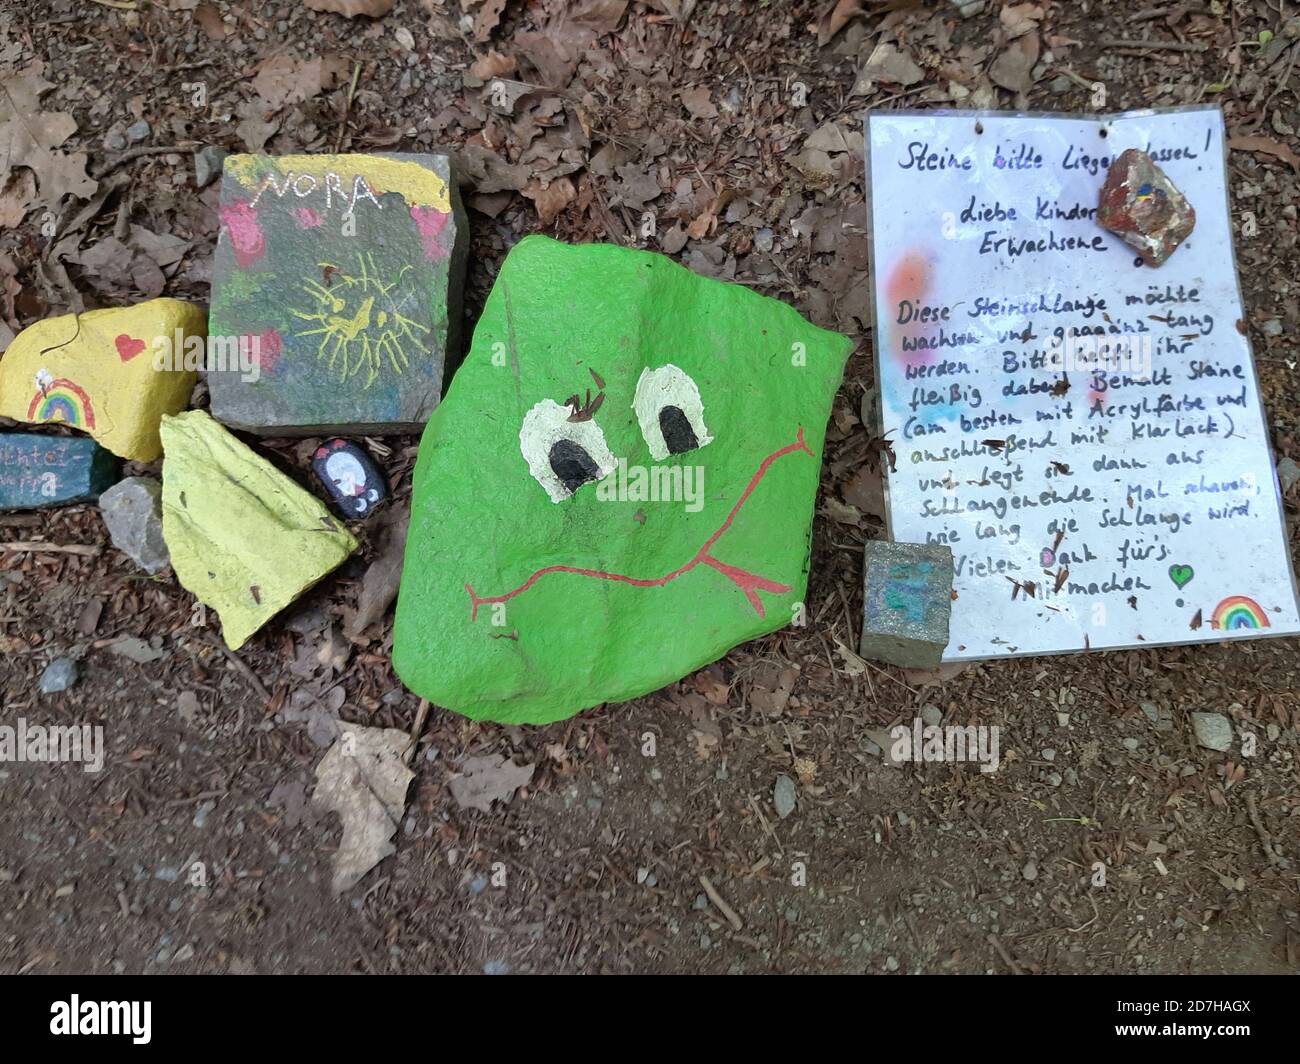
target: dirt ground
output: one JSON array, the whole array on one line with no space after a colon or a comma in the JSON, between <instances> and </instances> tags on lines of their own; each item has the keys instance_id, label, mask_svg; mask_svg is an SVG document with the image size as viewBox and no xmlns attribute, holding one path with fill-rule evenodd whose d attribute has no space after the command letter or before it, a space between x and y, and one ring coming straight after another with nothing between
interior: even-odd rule
<instances>
[{"instance_id":1,"label":"dirt ground","mask_svg":"<svg viewBox=\"0 0 1300 1064\"><path fill-rule=\"evenodd\" d=\"M878 447L859 421L872 382L860 115L869 107L1095 108L1093 85L1105 85L1105 110L1219 100L1232 134L1260 136L1276 149L1231 152L1234 224L1252 211L1259 231L1237 236L1238 266L1276 455L1300 458L1296 138L1300 5L1286 1L998 4L965 19L949 4L639 0L399 0L384 17L351 19L286 2L29 0L0 10L0 79L15 104L14 78L43 62L40 112L71 114L76 130L0 190L0 315L14 331L46 315L166 294L207 303L216 187L196 188L193 151L456 150L471 218L470 325L507 248L528 232L646 246L784 301L858 341L832 417L818 506L807 627L785 629L656 694L540 728L473 723L434 706L423 730L396 853L338 898L328 885L340 825L310 804L324 718L411 730L420 704L390 670L391 616L352 640L344 637L381 524L357 525L362 551L232 656L168 570L150 579L111 546L95 506L0 518L0 538L102 547L95 553L0 551L0 721L103 724L107 767L0 765L0 970L8 972L452 972L1285 973L1300 967L1296 849L1300 836L1300 644L1293 638L995 662L923 676L874 665L854 676L834 647L858 642L862 541L884 534L878 507ZM1000 725L1003 766L885 765L870 734L928 708L949 723ZM496 753L536 767L530 783L487 813L458 807L447 786L466 757ZM1255 757L1199 748L1189 725L1194 710L1221 711L1259 738ZM408 495L416 437L371 440L399 500ZM79 659L81 680L63 694L39 695L39 674L59 654ZM874 83L857 76L878 43L895 43L909 62ZM263 445L304 484L313 440ZM772 792L779 774L798 780L797 810L779 819ZM1286 501L1293 558L1300 547L1300 489ZM148 642L142 664L109 649L123 635Z\"/></svg>"}]
</instances>

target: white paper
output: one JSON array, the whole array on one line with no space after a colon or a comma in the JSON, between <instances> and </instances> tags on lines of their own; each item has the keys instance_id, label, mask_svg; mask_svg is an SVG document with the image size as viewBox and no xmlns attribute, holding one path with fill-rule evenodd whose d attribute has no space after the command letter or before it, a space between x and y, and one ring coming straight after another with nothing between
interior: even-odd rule
<instances>
[{"instance_id":1,"label":"white paper","mask_svg":"<svg viewBox=\"0 0 1300 1064\"><path fill-rule=\"evenodd\" d=\"M897 463L887 475L890 535L901 542L947 542L954 552L955 594L946 660L1203 641L1300 632L1294 579L1286 547L1276 477L1243 318L1226 207L1223 120L1217 107L1090 118L986 113L891 112L868 116L876 352L882 422ZM1134 250L1095 223L1095 209L1111 158L1130 146L1149 151L1197 212L1194 232L1159 269L1139 264ZM1085 327L1103 335L1070 338Z\"/></svg>"}]
</instances>

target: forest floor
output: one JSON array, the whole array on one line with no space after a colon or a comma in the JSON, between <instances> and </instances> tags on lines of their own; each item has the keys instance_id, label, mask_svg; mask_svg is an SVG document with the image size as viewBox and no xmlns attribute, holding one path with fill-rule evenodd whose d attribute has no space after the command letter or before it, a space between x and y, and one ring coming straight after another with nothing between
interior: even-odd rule
<instances>
[{"instance_id":1,"label":"forest floor","mask_svg":"<svg viewBox=\"0 0 1300 1064\"><path fill-rule=\"evenodd\" d=\"M434 707L423 729L396 851L341 897L329 890L340 825L309 802L321 747L311 713L410 731L420 706L390 669L391 617L353 639L343 637L382 523L357 526L364 545L353 559L231 657L192 618L193 600L169 571L149 579L112 547L94 506L0 518L0 537L98 546L94 554L0 551L0 691L4 719L104 725L108 768L0 766L0 970L31 972L1295 972L1300 958L1300 900L1293 856L1300 838L1300 642L1291 638L989 662L927 674L845 664L860 629L862 542L883 535L875 449L859 413L873 385L861 116L869 108L950 106L1092 112L1101 83L1106 111L1219 101L1231 134L1258 136L1281 150L1230 153L1233 224L1252 211L1259 231L1237 237L1237 261L1275 455L1300 459L1296 133L1300 20L1288 1L989 4L968 19L940 0L910 4L661 0L399 0L383 17L351 19L284 2L31 0L0 12L0 78L9 104L52 150L0 178L0 334L54 313L168 295L208 302L217 185L197 189L192 154L205 145L267 153L456 150L472 225L466 323L471 326L506 250L528 232L652 247L703 273L747 284L856 340L830 426L814 534L809 623L747 644L667 690L540 728L475 723ZM1000 726L1003 766L886 765L871 735L924 711L952 723ZM459 807L447 786L466 757L491 753L535 767L530 783L486 812ZM1195 710L1222 712L1259 738L1254 757L1201 749L1189 724ZM400 502L408 495L417 437L371 440ZM57 655L80 659L81 681L63 694L40 696L37 677ZM312 440L264 443L305 484ZM782 820L772 806L777 776L798 778L797 809ZM879 43L899 49L888 78L858 80ZM138 663L111 648L124 635L150 645ZM1296 491L1286 501L1293 558L1300 546ZM514 86L504 104L489 88L494 77ZM705 891L704 878L735 914L731 921Z\"/></svg>"}]
</instances>

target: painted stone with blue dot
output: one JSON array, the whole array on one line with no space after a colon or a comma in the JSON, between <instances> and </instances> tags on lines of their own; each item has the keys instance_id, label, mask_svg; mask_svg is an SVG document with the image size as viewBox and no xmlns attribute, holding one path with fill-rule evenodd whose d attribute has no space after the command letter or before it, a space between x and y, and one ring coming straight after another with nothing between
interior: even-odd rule
<instances>
[{"instance_id":1,"label":"painted stone with blue dot","mask_svg":"<svg viewBox=\"0 0 1300 1064\"><path fill-rule=\"evenodd\" d=\"M884 541L867 541L864 551L864 619L860 648L861 656L909 668L937 669L949 640L954 555L949 547Z\"/></svg>"},{"instance_id":2,"label":"painted stone with blue dot","mask_svg":"<svg viewBox=\"0 0 1300 1064\"><path fill-rule=\"evenodd\" d=\"M339 437L327 441L315 450L312 460L313 472L325 490L335 510L346 519L352 520L368 518L374 510L387 496L387 488L382 474L368 454L358 445Z\"/></svg>"}]
</instances>

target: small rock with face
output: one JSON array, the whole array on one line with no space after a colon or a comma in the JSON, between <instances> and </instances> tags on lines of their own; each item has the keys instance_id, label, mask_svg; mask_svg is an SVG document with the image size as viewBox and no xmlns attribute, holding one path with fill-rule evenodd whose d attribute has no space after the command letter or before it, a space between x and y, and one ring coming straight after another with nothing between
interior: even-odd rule
<instances>
[{"instance_id":1,"label":"small rock with face","mask_svg":"<svg viewBox=\"0 0 1300 1064\"><path fill-rule=\"evenodd\" d=\"M312 461L313 471L325 489L336 510L347 519L367 518L388 493L382 474L367 453L357 445L341 438L328 441L315 450Z\"/></svg>"}]
</instances>

